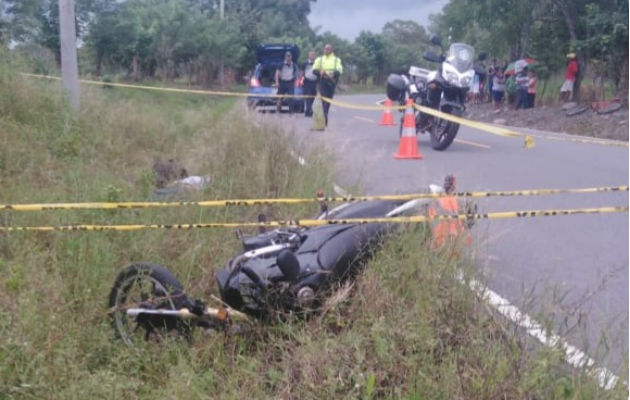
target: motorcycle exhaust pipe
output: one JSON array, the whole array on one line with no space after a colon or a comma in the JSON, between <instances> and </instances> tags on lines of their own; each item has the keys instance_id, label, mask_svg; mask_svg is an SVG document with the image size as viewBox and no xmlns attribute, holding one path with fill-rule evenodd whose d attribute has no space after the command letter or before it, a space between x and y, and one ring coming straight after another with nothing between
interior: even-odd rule
<instances>
[{"instance_id":1,"label":"motorcycle exhaust pipe","mask_svg":"<svg viewBox=\"0 0 630 400\"><path fill-rule=\"evenodd\" d=\"M225 321L228 319L249 320L248 316L234 309L221 307L219 308L207 307L202 315L198 315L191 312L186 307L179 310L153 309L135 308L130 308L126 310L126 315L130 317L136 318L140 315L151 315L170 316L185 319L197 319L205 317L209 317L216 320Z\"/></svg>"}]
</instances>

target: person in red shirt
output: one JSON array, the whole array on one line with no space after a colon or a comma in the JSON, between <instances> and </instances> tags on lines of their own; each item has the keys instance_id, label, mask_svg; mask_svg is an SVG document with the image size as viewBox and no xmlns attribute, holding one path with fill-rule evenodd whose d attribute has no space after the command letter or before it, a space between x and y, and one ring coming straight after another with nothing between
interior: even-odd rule
<instances>
[{"instance_id":1,"label":"person in red shirt","mask_svg":"<svg viewBox=\"0 0 630 400\"><path fill-rule=\"evenodd\" d=\"M565 80L560 90L561 101L567 102L571 99L578 71L578 65L575 52L567 54L568 61L566 70L565 75Z\"/></svg>"}]
</instances>

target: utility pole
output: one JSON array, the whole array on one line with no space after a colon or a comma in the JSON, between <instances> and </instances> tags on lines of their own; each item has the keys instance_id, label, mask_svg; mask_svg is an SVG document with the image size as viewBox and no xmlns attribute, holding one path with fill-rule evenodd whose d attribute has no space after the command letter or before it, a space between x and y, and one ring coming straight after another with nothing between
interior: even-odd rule
<instances>
[{"instance_id":1,"label":"utility pole","mask_svg":"<svg viewBox=\"0 0 630 400\"><path fill-rule=\"evenodd\" d=\"M221 54L220 57L220 62L218 76L219 74L219 80L221 87L223 87L225 83L225 79L224 64L223 54ZM220 0L220 4L219 13L220 20L224 20L224 1L226 0Z\"/></svg>"},{"instance_id":2,"label":"utility pole","mask_svg":"<svg viewBox=\"0 0 630 400\"><path fill-rule=\"evenodd\" d=\"M74 0L58 0L60 28L59 30L60 36L61 67L62 71L62 87L69 92L70 104L75 111L79 109L79 89L78 74L77 53L75 23L75 11Z\"/></svg>"}]
</instances>

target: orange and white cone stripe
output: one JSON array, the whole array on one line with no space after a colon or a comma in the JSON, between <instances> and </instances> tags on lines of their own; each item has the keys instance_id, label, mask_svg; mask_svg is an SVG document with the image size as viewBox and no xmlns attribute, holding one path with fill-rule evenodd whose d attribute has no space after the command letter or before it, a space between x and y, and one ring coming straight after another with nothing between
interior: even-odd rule
<instances>
[{"instance_id":1,"label":"orange and white cone stripe","mask_svg":"<svg viewBox=\"0 0 630 400\"><path fill-rule=\"evenodd\" d=\"M393 156L397 159L423 159L422 155L419 153L415 122L414 103L412 99L407 99L405 115L404 116L402 130L402 134L400 139L398 152Z\"/></svg>"}]
</instances>

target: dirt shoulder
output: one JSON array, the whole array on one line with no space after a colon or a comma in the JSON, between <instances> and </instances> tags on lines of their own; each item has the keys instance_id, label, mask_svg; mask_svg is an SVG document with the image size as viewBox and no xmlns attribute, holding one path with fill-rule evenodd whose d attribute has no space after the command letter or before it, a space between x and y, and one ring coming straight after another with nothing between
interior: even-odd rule
<instances>
[{"instance_id":1,"label":"dirt shoulder","mask_svg":"<svg viewBox=\"0 0 630 400\"><path fill-rule=\"evenodd\" d=\"M498 110L493 110L490 102L481 104L468 104L465 117L479 121L518 127L571 134L576 135L628 141L628 128L629 114L627 109L621 109L612 113L601 115L589 109L578 115L567 116L567 111L560 106L540 106L530 109L515 110L504 107Z\"/></svg>"}]
</instances>

